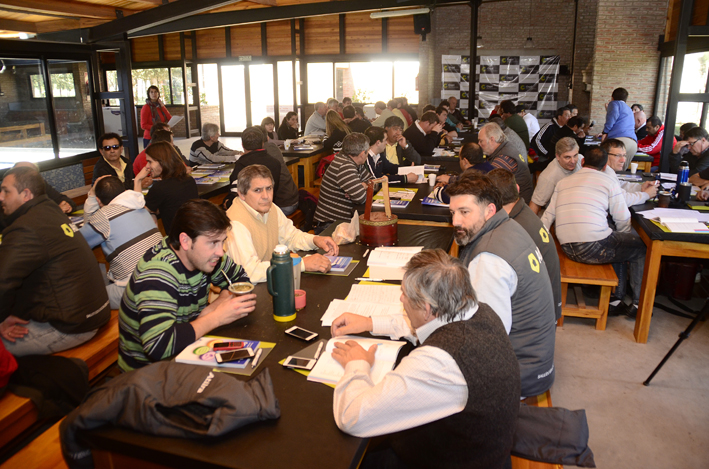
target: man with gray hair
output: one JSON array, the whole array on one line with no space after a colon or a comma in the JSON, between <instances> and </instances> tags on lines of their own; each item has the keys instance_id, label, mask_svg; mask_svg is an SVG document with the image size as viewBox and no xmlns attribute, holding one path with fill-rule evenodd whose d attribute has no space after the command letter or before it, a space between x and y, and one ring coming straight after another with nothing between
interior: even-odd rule
<instances>
[{"instance_id":1,"label":"man with gray hair","mask_svg":"<svg viewBox=\"0 0 709 469\"><path fill-rule=\"evenodd\" d=\"M366 194L367 182L372 176L366 165L369 147L369 139L362 133L350 133L343 141L342 149L328 167L322 181L318 203L314 218L316 225L315 233L319 233L335 220L340 219L350 220L353 215L355 205L366 203Z\"/></svg>"},{"instance_id":2,"label":"man with gray hair","mask_svg":"<svg viewBox=\"0 0 709 469\"><path fill-rule=\"evenodd\" d=\"M539 216L541 210L549 203L557 183L562 179L576 172L581 169L583 156L579 154L579 147L577 141L571 137L563 137L556 144L556 158L544 170L540 175L529 205L530 209Z\"/></svg>"},{"instance_id":3,"label":"man with gray hair","mask_svg":"<svg viewBox=\"0 0 709 469\"><path fill-rule=\"evenodd\" d=\"M236 161L241 152L229 149L219 140L220 133L217 124L205 123L202 128L202 137L192 144L189 158L191 163L199 165L203 164L224 163L230 163Z\"/></svg>"},{"instance_id":4,"label":"man with gray hair","mask_svg":"<svg viewBox=\"0 0 709 469\"><path fill-rule=\"evenodd\" d=\"M58 191L45 181L45 194L59 206L64 213L70 213L76 210L76 204L72 199ZM15 164L14 167L29 167L34 169L38 172L40 172L39 168L35 163L24 161Z\"/></svg>"},{"instance_id":5,"label":"man with gray hair","mask_svg":"<svg viewBox=\"0 0 709 469\"><path fill-rule=\"evenodd\" d=\"M367 317L346 313L335 320L332 326L332 337L367 331L396 338L404 337L419 345L377 384L372 382L370 370L375 360L376 344L367 351L353 341L336 343L332 356L346 369L334 392L334 419L341 430L358 437L388 436L384 443L371 449L365 456L361 467L502 467L509 458L519 408L520 386L519 365L501 320L488 305L478 302L465 266L439 249L422 251L413 256L406 267L401 295L405 316Z\"/></svg>"},{"instance_id":6,"label":"man with gray hair","mask_svg":"<svg viewBox=\"0 0 709 469\"><path fill-rule=\"evenodd\" d=\"M232 228L227 235L226 248L231 258L243 267L252 282L264 282L274 248L279 244L285 245L292 251L302 250L307 251L322 248L327 254L336 256L339 250L337 245L330 237L316 236L298 230L277 205L273 204L273 176L267 167L259 164L253 164L240 171L236 181L238 196L227 212ZM317 253L303 258L300 267L304 271L328 272L331 266L327 257Z\"/></svg>"},{"instance_id":7,"label":"man with gray hair","mask_svg":"<svg viewBox=\"0 0 709 469\"><path fill-rule=\"evenodd\" d=\"M531 200L533 192L533 187L532 180L527 163L527 156L518 152L509 141L500 126L494 123L488 123L481 128L478 137L478 143L487 156L487 160L493 167L505 169L513 173L517 182L520 186L520 196L526 201Z\"/></svg>"},{"instance_id":8,"label":"man with gray hair","mask_svg":"<svg viewBox=\"0 0 709 469\"><path fill-rule=\"evenodd\" d=\"M326 125L325 116L328 110L328 108L326 104L322 102L317 102L314 106L314 111L306 123L304 131L304 136L315 135L322 136L326 135Z\"/></svg>"}]
</instances>

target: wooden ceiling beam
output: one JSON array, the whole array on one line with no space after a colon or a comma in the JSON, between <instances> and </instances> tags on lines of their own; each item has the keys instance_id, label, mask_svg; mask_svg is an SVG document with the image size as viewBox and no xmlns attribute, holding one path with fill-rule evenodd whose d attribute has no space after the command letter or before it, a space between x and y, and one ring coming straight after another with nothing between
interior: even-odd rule
<instances>
[{"instance_id":1,"label":"wooden ceiling beam","mask_svg":"<svg viewBox=\"0 0 709 469\"><path fill-rule=\"evenodd\" d=\"M33 33L37 33L36 27L34 23L27 22L14 20L4 19L0 19L0 30L13 31L20 32Z\"/></svg>"},{"instance_id":2,"label":"wooden ceiling beam","mask_svg":"<svg viewBox=\"0 0 709 469\"><path fill-rule=\"evenodd\" d=\"M260 4L264 5L273 6L278 6L276 0L246 0L252 3Z\"/></svg>"},{"instance_id":3,"label":"wooden ceiling beam","mask_svg":"<svg viewBox=\"0 0 709 469\"><path fill-rule=\"evenodd\" d=\"M8 6L18 8L28 13L43 13L60 14L78 17L87 17L101 19L115 19L120 17L117 12L122 11L123 16L127 16L136 13L136 11L95 4L72 1L46 0L0 0L0 6Z\"/></svg>"},{"instance_id":4,"label":"wooden ceiling beam","mask_svg":"<svg viewBox=\"0 0 709 469\"><path fill-rule=\"evenodd\" d=\"M76 29L83 28L87 28L103 24L110 20L87 18L83 18L79 19L67 19L47 21L36 23L37 34L39 34Z\"/></svg>"}]
</instances>

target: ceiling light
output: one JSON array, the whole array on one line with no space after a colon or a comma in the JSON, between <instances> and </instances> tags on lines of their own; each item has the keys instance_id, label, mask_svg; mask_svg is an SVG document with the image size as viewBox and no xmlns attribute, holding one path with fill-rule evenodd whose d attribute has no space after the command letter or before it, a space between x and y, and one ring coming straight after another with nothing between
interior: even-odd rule
<instances>
[{"instance_id":1,"label":"ceiling light","mask_svg":"<svg viewBox=\"0 0 709 469\"><path fill-rule=\"evenodd\" d=\"M524 47L524 48L529 49L533 49L534 47L534 45L532 37L527 37Z\"/></svg>"},{"instance_id":2,"label":"ceiling light","mask_svg":"<svg viewBox=\"0 0 709 469\"><path fill-rule=\"evenodd\" d=\"M370 19L377 19L393 17L404 16L416 15L421 14L427 14L431 12L430 8L420 8L416 9L389 10L374 12L370 14Z\"/></svg>"}]
</instances>

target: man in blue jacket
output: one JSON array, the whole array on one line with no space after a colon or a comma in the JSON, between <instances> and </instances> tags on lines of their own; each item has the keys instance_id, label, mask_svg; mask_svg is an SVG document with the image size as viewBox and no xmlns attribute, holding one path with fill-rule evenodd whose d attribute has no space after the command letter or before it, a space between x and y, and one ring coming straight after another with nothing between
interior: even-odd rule
<instances>
[{"instance_id":1,"label":"man in blue jacket","mask_svg":"<svg viewBox=\"0 0 709 469\"><path fill-rule=\"evenodd\" d=\"M626 89L622 88L616 88L612 94L612 99L607 105L606 121L602 135L602 141L608 138L613 138L621 140L625 146L627 157L623 170L627 170L634 156L637 152L637 137L635 133L635 121L633 113L631 109L627 104L628 93Z\"/></svg>"}]
</instances>

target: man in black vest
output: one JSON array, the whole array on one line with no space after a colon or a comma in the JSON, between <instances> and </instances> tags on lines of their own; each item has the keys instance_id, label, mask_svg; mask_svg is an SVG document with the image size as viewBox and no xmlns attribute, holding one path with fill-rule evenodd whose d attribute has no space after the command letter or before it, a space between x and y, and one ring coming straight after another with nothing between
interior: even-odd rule
<instances>
[{"instance_id":1,"label":"man in black vest","mask_svg":"<svg viewBox=\"0 0 709 469\"><path fill-rule=\"evenodd\" d=\"M554 240L544 226L540 219L524 202L519 196L519 187L512 173L506 170L497 168L486 174L501 193L503 208L507 213L509 217L521 225L529 235L539 249L546 265L554 296L555 316L557 321L561 316L561 288L559 259Z\"/></svg>"},{"instance_id":2,"label":"man in black vest","mask_svg":"<svg viewBox=\"0 0 709 469\"><path fill-rule=\"evenodd\" d=\"M499 317L485 304L477 301L465 266L439 249L417 253L408 263L402 283L402 300L408 322L403 316L370 318L348 313L337 318L332 325L332 337L366 330L396 337L404 336L421 343L376 385L370 379L370 369L375 359L376 344L367 351L353 341L336 343L333 357L345 367L345 375L338 383L334 395L334 417L339 429L359 437L390 435L382 445L370 449L360 468L407 467L485 468L501 467L509 457L519 406L520 381L518 363Z\"/></svg>"},{"instance_id":3,"label":"man in black vest","mask_svg":"<svg viewBox=\"0 0 709 469\"><path fill-rule=\"evenodd\" d=\"M500 317L507 331L520 364L522 397L541 395L550 388L554 380L555 313L553 292L543 257L531 238L519 224L509 219L507 212L502 209L502 198L499 191L486 175L471 173L464 175L447 188L455 233L456 242L461 246L459 257L470 273L471 281L479 300L489 305Z\"/></svg>"}]
</instances>

